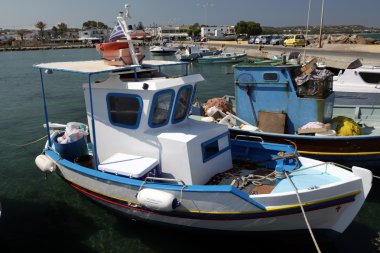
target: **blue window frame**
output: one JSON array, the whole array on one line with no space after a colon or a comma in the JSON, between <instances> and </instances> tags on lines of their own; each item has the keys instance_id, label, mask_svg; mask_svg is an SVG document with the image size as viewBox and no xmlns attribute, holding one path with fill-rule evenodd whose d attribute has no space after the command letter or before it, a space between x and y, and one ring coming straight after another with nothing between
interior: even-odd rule
<instances>
[{"instance_id":1,"label":"blue window frame","mask_svg":"<svg viewBox=\"0 0 380 253\"><path fill-rule=\"evenodd\" d=\"M230 143L228 133L224 133L201 144L203 160L204 163L216 157L226 151L230 149Z\"/></svg>"},{"instance_id":2,"label":"blue window frame","mask_svg":"<svg viewBox=\"0 0 380 253\"><path fill-rule=\"evenodd\" d=\"M137 129L139 126L142 110L143 105L141 97L137 95L131 94L125 94L111 93L107 95L107 103L109 119L112 124L120 127L133 129Z\"/></svg>"},{"instance_id":3,"label":"blue window frame","mask_svg":"<svg viewBox=\"0 0 380 253\"><path fill-rule=\"evenodd\" d=\"M170 89L171 90L166 90L160 91L155 94L153 98L152 104L150 112L149 119L148 123L151 128L155 128L160 127L165 125L169 122L171 110L172 110L175 93L174 91Z\"/></svg>"},{"instance_id":4,"label":"blue window frame","mask_svg":"<svg viewBox=\"0 0 380 253\"><path fill-rule=\"evenodd\" d=\"M178 92L174 106L174 110L172 118L172 123L177 123L182 121L187 117L190 106L190 104L192 97L192 87L191 85L187 85L182 87L181 87Z\"/></svg>"}]
</instances>

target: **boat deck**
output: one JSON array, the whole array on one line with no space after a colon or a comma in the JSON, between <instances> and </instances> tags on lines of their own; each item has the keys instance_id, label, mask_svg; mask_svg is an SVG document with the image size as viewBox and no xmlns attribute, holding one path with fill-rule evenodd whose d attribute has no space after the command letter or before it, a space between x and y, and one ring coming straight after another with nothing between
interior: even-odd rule
<instances>
[{"instance_id":1,"label":"boat deck","mask_svg":"<svg viewBox=\"0 0 380 253\"><path fill-rule=\"evenodd\" d=\"M233 163L233 168L227 171L217 174L210 179L207 185L231 185L245 192L250 195L255 194L266 194L271 193L275 186L274 170L258 166L250 162L242 160L235 160Z\"/></svg>"}]
</instances>

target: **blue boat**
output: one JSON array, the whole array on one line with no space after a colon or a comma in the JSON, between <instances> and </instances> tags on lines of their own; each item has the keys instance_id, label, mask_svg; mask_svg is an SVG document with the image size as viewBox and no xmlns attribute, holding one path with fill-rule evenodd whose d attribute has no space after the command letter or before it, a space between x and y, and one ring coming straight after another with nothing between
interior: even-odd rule
<instances>
[{"instance_id":1,"label":"blue boat","mask_svg":"<svg viewBox=\"0 0 380 253\"><path fill-rule=\"evenodd\" d=\"M339 105L334 103L335 94L332 90L332 77L329 76L322 80L310 80L301 85L297 85L296 79L302 76L302 71L306 71L304 66L280 61L263 61L238 64L234 68L235 80L236 115L248 123L259 127L263 131L248 131L236 129L231 129L231 135L245 135L259 138L265 141L284 143L294 142L299 153L305 156L326 161L332 161L349 166L355 164L371 168L378 168L380 157L380 131L379 127L380 117L380 107L375 105ZM361 134L353 136L340 136L334 133L334 123L330 125L330 129L301 129L307 124L311 122L329 123L338 116L343 116L345 121L352 119L361 129Z\"/></svg>"}]
</instances>

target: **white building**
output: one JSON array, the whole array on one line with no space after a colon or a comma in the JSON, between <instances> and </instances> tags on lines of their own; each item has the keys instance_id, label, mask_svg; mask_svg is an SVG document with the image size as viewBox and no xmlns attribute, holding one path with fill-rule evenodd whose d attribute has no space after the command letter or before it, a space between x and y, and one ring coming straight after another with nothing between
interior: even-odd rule
<instances>
[{"instance_id":1,"label":"white building","mask_svg":"<svg viewBox=\"0 0 380 253\"><path fill-rule=\"evenodd\" d=\"M168 26L164 27L158 27L158 35L159 39L164 40L164 39L175 40L186 40L188 36L188 30L180 27Z\"/></svg>"},{"instance_id":2,"label":"white building","mask_svg":"<svg viewBox=\"0 0 380 253\"><path fill-rule=\"evenodd\" d=\"M105 41L105 40L109 35L109 31L106 29L89 29L87 30L79 31L79 38L78 40L82 41L85 43L96 43Z\"/></svg>"},{"instance_id":3,"label":"white building","mask_svg":"<svg viewBox=\"0 0 380 253\"><path fill-rule=\"evenodd\" d=\"M234 28L234 26L210 26L208 27L201 27L201 37L203 38L211 36L224 36L222 35L228 34L235 33Z\"/></svg>"}]
</instances>

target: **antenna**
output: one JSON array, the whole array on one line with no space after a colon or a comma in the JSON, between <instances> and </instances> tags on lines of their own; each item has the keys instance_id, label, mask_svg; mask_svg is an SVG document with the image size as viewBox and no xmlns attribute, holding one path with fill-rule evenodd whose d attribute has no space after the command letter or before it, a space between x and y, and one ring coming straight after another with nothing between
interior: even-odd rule
<instances>
[{"instance_id":1,"label":"antenna","mask_svg":"<svg viewBox=\"0 0 380 253\"><path fill-rule=\"evenodd\" d=\"M139 64L135 51L131 38L131 35L130 35L132 31L128 26L126 20L126 18L130 18L129 11L129 5L127 4L125 4L125 14L123 17L123 12L120 12L118 17L117 18L118 22L122 29L128 41L130 53L131 53L133 64L138 65L140 65Z\"/></svg>"},{"instance_id":2,"label":"antenna","mask_svg":"<svg viewBox=\"0 0 380 253\"><path fill-rule=\"evenodd\" d=\"M131 16L129 14L129 5L127 4L124 5L125 11L125 17L127 18L131 18Z\"/></svg>"}]
</instances>

